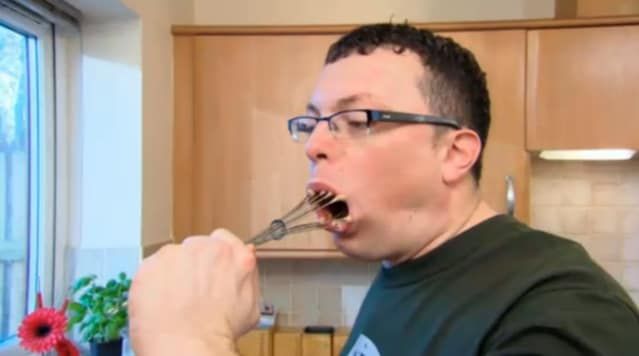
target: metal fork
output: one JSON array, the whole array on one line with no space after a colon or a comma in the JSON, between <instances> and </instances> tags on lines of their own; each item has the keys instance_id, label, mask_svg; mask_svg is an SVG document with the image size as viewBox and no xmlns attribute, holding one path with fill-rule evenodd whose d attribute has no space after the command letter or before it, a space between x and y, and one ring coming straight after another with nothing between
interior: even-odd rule
<instances>
[{"instance_id":1,"label":"metal fork","mask_svg":"<svg viewBox=\"0 0 639 356\"><path fill-rule=\"evenodd\" d=\"M290 234L303 232L321 228L325 225L319 222L306 223L292 226L292 224L311 213L324 208L341 199L333 193L326 191L321 191L317 192L310 192L293 208L279 219L274 219L268 227L245 242L257 246L273 240L280 240L285 236Z\"/></svg>"}]
</instances>

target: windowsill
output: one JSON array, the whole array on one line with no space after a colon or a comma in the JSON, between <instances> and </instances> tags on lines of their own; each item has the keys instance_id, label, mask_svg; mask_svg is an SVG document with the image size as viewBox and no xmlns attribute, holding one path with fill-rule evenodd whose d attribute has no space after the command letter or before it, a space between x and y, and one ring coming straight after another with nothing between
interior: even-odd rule
<instances>
[{"instance_id":1,"label":"windowsill","mask_svg":"<svg viewBox=\"0 0 639 356\"><path fill-rule=\"evenodd\" d=\"M24 350L19 347L19 341L17 337L13 337L1 343L0 344L0 356L28 356L35 355Z\"/></svg>"}]
</instances>

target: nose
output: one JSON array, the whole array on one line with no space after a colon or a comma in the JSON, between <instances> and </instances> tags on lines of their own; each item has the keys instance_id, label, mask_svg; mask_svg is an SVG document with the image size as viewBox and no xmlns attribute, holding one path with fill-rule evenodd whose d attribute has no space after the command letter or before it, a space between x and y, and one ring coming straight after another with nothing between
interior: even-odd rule
<instances>
[{"instance_id":1,"label":"nose","mask_svg":"<svg viewBox=\"0 0 639 356\"><path fill-rule=\"evenodd\" d=\"M334 138L332 135L326 122L320 122L314 129L308 138L305 147L305 152L309 160L313 163L323 160L327 160L333 155L328 155L334 142Z\"/></svg>"}]
</instances>

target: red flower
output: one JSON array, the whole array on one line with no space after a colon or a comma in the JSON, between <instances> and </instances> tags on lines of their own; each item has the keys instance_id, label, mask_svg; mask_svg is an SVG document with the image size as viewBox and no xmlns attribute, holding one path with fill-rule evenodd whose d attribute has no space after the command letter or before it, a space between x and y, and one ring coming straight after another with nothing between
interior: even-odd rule
<instances>
[{"instance_id":1,"label":"red flower","mask_svg":"<svg viewBox=\"0 0 639 356\"><path fill-rule=\"evenodd\" d=\"M64 334L67 322L67 319L63 312L57 310L52 308L38 308L24 319L18 330L18 336L21 340L20 345L27 350L36 353L42 353L50 351L60 342L65 338Z\"/></svg>"},{"instance_id":2,"label":"red flower","mask_svg":"<svg viewBox=\"0 0 639 356\"><path fill-rule=\"evenodd\" d=\"M78 356L80 355L78 349L67 339L62 339L56 346L56 351L58 356Z\"/></svg>"}]
</instances>

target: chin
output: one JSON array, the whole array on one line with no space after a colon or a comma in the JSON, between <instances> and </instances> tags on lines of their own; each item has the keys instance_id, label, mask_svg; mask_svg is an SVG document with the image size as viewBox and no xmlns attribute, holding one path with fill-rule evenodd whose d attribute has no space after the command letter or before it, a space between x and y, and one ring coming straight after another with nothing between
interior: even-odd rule
<instances>
[{"instance_id":1,"label":"chin","mask_svg":"<svg viewBox=\"0 0 639 356\"><path fill-rule=\"evenodd\" d=\"M380 261L385 257L379 255L378 251L371 251L371 245L365 242L361 236L350 235L346 235L334 233L333 238L335 244L338 250L347 256L355 259L372 262L375 261Z\"/></svg>"}]
</instances>

